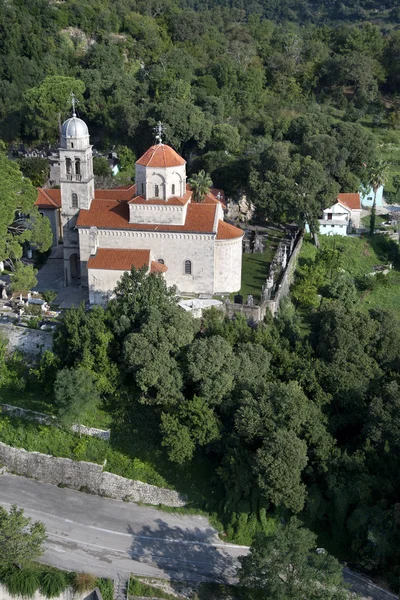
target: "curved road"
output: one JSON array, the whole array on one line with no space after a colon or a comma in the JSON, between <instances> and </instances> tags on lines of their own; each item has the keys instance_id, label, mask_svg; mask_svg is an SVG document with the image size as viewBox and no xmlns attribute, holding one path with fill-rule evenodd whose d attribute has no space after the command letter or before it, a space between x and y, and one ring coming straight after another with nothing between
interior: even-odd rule
<instances>
[{"instance_id":1,"label":"curved road","mask_svg":"<svg viewBox=\"0 0 400 600\"><path fill-rule=\"evenodd\" d=\"M247 554L249 548L221 542L216 531L204 517L183 515L165 512L152 508L91 495L4 473L0 478L0 505L7 508L14 503L25 509L26 515L45 524L48 536L45 546L44 562L64 569L90 572L96 575L115 579L117 574L126 575L131 573L144 576L199 581L235 582L235 575L240 555ZM345 568L344 573L346 581L364 598L370 600L395 600L399 597L380 588L365 578Z\"/></svg>"}]
</instances>

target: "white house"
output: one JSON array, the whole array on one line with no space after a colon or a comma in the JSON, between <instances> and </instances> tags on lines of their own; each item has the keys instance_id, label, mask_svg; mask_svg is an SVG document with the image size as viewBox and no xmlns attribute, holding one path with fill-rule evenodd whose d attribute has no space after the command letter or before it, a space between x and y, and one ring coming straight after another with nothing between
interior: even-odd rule
<instances>
[{"instance_id":1,"label":"white house","mask_svg":"<svg viewBox=\"0 0 400 600\"><path fill-rule=\"evenodd\" d=\"M371 187L369 190L361 193L361 205L364 207L372 207L374 202L375 194L374 190ZM383 207L383 196L384 186L380 186L376 192L376 207Z\"/></svg>"},{"instance_id":2,"label":"white house","mask_svg":"<svg viewBox=\"0 0 400 600\"><path fill-rule=\"evenodd\" d=\"M357 229L360 227L361 209L361 201L359 193L343 193L338 195L337 202L323 211L322 219L319 219L319 233L322 235L340 235L344 236L351 232L353 228Z\"/></svg>"},{"instance_id":3,"label":"white house","mask_svg":"<svg viewBox=\"0 0 400 600\"><path fill-rule=\"evenodd\" d=\"M161 272L169 286L175 285L181 294L227 294L238 291L241 286L242 246L243 231L224 221L223 191L212 188L202 203L193 202L191 189L186 180L186 161L171 147L161 142L151 147L136 163L136 182L132 186L100 190L94 189L92 151L87 125L74 114L62 126L60 150L60 190L39 190L37 205L43 214L51 213L55 236L63 245L65 286L75 282L89 289L89 299L92 304L106 303L122 274L132 267L146 266L149 272Z\"/></svg>"}]
</instances>

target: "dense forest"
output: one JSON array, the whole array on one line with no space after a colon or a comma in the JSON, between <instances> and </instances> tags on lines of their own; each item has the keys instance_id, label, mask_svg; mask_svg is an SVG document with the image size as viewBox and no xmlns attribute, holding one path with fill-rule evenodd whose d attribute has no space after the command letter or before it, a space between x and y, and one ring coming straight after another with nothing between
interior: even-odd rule
<instances>
[{"instance_id":1,"label":"dense forest","mask_svg":"<svg viewBox=\"0 0 400 600\"><path fill-rule=\"evenodd\" d=\"M349 18L345 20L338 2L287 2L241 3L201 2L188 7L171 0L113 0L68 1L56 4L43 0L0 2L0 137L7 142L49 143L57 140L59 121L68 114L71 88L80 100L79 113L88 122L96 148L108 149L115 144L123 144L140 154L154 141L153 127L159 119L165 124L166 140L185 156L191 170L206 169L215 183L232 195L247 187L258 207L274 218L313 219L327 199L333 199L338 191L356 191L362 182L367 184L377 159L378 140L371 132L371 125L396 129L400 121L396 92L400 78L400 32L368 20L366 11L381 11L374 2L345 3ZM325 12L337 20L316 25L307 15ZM364 18L355 26L350 17L353 13ZM296 17L298 11L306 13L302 19Z\"/></svg>"}]
</instances>

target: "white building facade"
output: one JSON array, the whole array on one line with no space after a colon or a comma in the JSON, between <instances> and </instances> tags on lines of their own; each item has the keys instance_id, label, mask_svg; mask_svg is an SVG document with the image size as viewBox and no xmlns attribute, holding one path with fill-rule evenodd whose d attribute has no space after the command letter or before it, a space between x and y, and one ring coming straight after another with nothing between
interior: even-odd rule
<instances>
[{"instance_id":1,"label":"white building facade","mask_svg":"<svg viewBox=\"0 0 400 600\"><path fill-rule=\"evenodd\" d=\"M322 235L338 235L345 236L360 227L361 211L361 207L360 194L343 193L338 196L337 202L323 211L322 219L319 219L319 233Z\"/></svg>"},{"instance_id":2,"label":"white building facade","mask_svg":"<svg viewBox=\"0 0 400 600\"><path fill-rule=\"evenodd\" d=\"M221 191L211 189L202 203L193 202L191 189L186 180L186 161L167 145L160 143L151 147L136 163L136 182L133 186L106 190L94 190L92 149L86 124L75 116L63 123L60 151L61 176L59 197L54 192L48 202L60 203L64 249L65 285L78 281L89 289L90 303L95 304L107 302L123 272L135 268L146 267L148 271L161 273L169 286L175 285L181 295L200 295L229 294L241 288L242 247L243 231L225 222ZM38 203L44 204L47 196L40 189Z\"/></svg>"}]
</instances>

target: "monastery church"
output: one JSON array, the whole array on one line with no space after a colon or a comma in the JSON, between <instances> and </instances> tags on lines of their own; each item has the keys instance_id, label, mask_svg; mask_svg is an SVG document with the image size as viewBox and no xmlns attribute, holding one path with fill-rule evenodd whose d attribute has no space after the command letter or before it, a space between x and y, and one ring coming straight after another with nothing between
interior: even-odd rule
<instances>
[{"instance_id":1,"label":"monastery church","mask_svg":"<svg viewBox=\"0 0 400 600\"><path fill-rule=\"evenodd\" d=\"M132 186L95 190L94 182L92 152L87 125L73 111L73 116L64 122L61 133L60 150L60 189L39 189L36 204L43 215L49 217L53 230L54 244L63 243L64 273L65 285L78 284L89 289L90 304L105 304L124 271L145 266L152 273L162 273L168 286L176 285L181 295L198 295L226 294L238 291L241 286L242 242L243 231L224 221L223 191L212 189L202 203L193 202L191 189L186 180L186 161L169 146L160 142L151 147L136 163L136 183Z\"/></svg>"}]
</instances>

